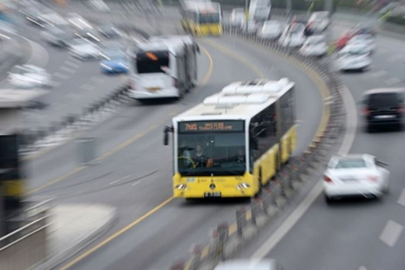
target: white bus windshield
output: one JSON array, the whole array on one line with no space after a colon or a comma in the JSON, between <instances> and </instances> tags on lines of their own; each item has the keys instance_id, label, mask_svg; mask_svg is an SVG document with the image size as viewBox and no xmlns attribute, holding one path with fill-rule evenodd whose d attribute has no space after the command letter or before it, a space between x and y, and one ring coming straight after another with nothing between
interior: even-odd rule
<instances>
[{"instance_id":1,"label":"white bus windshield","mask_svg":"<svg viewBox=\"0 0 405 270\"><path fill-rule=\"evenodd\" d=\"M136 67L138 74L153 73L165 73L165 68L169 68L169 52L167 51L156 51L152 52L142 52L137 54L136 61Z\"/></svg>"},{"instance_id":2,"label":"white bus windshield","mask_svg":"<svg viewBox=\"0 0 405 270\"><path fill-rule=\"evenodd\" d=\"M179 173L185 176L199 176L222 175L243 175L246 170L245 139L244 121L230 121L211 121L183 122L179 124L178 141L178 154L177 161Z\"/></svg>"}]
</instances>

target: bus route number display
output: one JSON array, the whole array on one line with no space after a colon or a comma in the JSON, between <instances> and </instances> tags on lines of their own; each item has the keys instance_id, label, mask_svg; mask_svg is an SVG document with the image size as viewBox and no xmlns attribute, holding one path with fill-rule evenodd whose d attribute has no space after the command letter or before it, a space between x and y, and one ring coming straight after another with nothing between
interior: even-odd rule
<instances>
[{"instance_id":1,"label":"bus route number display","mask_svg":"<svg viewBox=\"0 0 405 270\"><path fill-rule=\"evenodd\" d=\"M180 132L195 132L216 131L243 131L243 121L208 121L210 122L204 121L199 121L197 122L184 122L180 123L180 127L179 128Z\"/></svg>"}]
</instances>

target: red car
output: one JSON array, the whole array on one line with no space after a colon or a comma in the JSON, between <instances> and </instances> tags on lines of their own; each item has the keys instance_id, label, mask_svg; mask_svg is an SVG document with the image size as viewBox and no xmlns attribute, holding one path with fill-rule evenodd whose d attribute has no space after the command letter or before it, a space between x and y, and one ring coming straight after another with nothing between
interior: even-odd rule
<instances>
[{"instance_id":1,"label":"red car","mask_svg":"<svg viewBox=\"0 0 405 270\"><path fill-rule=\"evenodd\" d=\"M358 24L346 32L340 37L339 37L335 43L337 49L339 50L346 46L347 42L355 36L361 34L368 34L374 36L378 33L377 32L374 26L370 24Z\"/></svg>"}]
</instances>

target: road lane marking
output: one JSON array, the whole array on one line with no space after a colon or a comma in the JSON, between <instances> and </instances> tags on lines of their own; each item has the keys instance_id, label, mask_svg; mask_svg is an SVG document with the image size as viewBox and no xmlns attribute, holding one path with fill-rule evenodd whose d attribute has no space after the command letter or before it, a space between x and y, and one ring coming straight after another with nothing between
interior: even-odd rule
<instances>
[{"instance_id":1,"label":"road lane marking","mask_svg":"<svg viewBox=\"0 0 405 270\"><path fill-rule=\"evenodd\" d=\"M104 78L96 77L92 77L91 80L93 82L98 83L102 83L106 80Z\"/></svg>"},{"instance_id":2,"label":"road lane marking","mask_svg":"<svg viewBox=\"0 0 405 270\"><path fill-rule=\"evenodd\" d=\"M380 236L379 239L389 246L392 247L395 245L403 230L403 226L391 220L390 219L387 223Z\"/></svg>"},{"instance_id":3,"label":"road lane marking","mask_svg":"<svg viewBox=\"0 0 405 270\"><path fill-rule=\"evenodd\" d=\"M78 99L82 97L82 95L73 93L70 93L66 95L67 98L76 99Z\"/></svg>"},{"instance_id":4,"label":"road lane marking","mask_svg":"<svg viewBox=\"0 0 405 270\"><path fill-rule=\"evenodd\" d=\"M371 76L376 78L384 76L389 73L385 70L380 70L378 71L377 71L371 74Z\"/></svg>"},{"instance_id":5,"label":"road lane marking","mask_svg":"<svg viewBox=\"0 0 405 270\"><path fill-rule=\"evenodd\" d=\"M64 71L72 74L76 72L77 71L73 69L68 67L63 66L59 69Z\"/></svg>"},{"instance_id":6,"label":"road lane marking","mask_svg":"<svg viewBox=\"0 0 405 270\"><path fill-rule=\"evenodd\" d=\"M80 65L71 61L72 60L67 60L66 59L65 64L74 68L78 68Z\"/></svg>"},{"instance_id":7,"label":"road lane marking","mask_svg":"<svg viewBox=\"0 0 405 270\"><path fill-rule=\"evenodd\" d=\"M367 268L363 266L362 266L357 270L367 270Z\"/></svg>"},{"instance_id":8,"label":"road lane marking","mask_svg":"<svg viewBox=\"0 0 405 270\"><path fill-rule=\"evenodd\" d=\"M394 61L402 60L400 59L404 58L404 56L400 54L395 54L397 55L394 55L388 58L387 61L391 63L396 62Z\"/></svg>"},{"instance_id":9,"label":"road lane marking","mask_svg":"<svg viewBox=\"0 0 405 270\"><path fill-rule=\"evenodd\" d=\"M142 181L138 181L134 183L130 186L134 186L140 183Z\"/></svg>"},{"instance_id":10,"label":"road lane marking","mask_svg":"<svg viewBox=\"0 0 405 270\"><path fill-rule=\"evenodd\" d=\"M227 48L217 43L210 40L204 40L204 42L210 45L216 49L229 56L239 61L243 64L250 68L254 73L262 79L266 77L262 71L250 62L243 57L235 53L234 53Z\"/></svg>"},{"instance_id":11,"label":"road lane marking","mask_svg":"<svg viewBox=\"0 0 405 270\"><path fill-rule=\"evenodd\" d=\"M58 78L66 80L66 79L70 78L70 76L57 72L53 74L53 76Z\"/></svg>"},{"instance_id":12,"label":"road lane marking","mask_svg":"<svg viewBox=\"0 0 405 270\"><path fill-rule=\"evenodd\" d=\"M201 50L205 53L209 60L209 65L208 70L205 75L201 81L200 85L203 86L207 84L213 72L214 64L213 60L210 54L206 48L204 46L200 45Z\"/></svg>"},{"instance_id":13,"label":"road lane marking","mask_svg":"<svg viewBox=\"0 0 405 270\"><path fill-rule=\"evenodd\" d=\"M405 206L405 190L404 188L397 202L402 205Z\"/></svg>"},{"instance_id":14,"label":"road lane marking","mask_svg":"<svg viewBox=\"0 0 405 270\"><path fill-rule=\"evenodd\" d=\"M168 204L173 200L173 197L170 197L162 203L145 214L144 215L125 227L117 232L113 234L103 241L76 258L67 264L60 268L60 270L65 270L71 267L100 248L107 244L111 241L118 237L138 224Z\"/></svg>"},{"instance_id":15,"label":"road lane marking","mask_svg":"<svg viewBox=\"0 0 405 270\"><path fill-rule=\"evenodd\" d=\"M91 91L95 89L95 86L91 85L83 84L85 85L81 85L79 88L86 91Z\"/></svg>"},{"instance_id":16,"label":"road lane marking","mask_svg":"<svg viewBox=\"0 0 405 270\"><path fill-rule=\"evenodd\" d=\"M384 81L385 84L390 85L391 85L401 82L401 80L395 77L391 78L387 80Z\"/></svg>"}]
</instances>

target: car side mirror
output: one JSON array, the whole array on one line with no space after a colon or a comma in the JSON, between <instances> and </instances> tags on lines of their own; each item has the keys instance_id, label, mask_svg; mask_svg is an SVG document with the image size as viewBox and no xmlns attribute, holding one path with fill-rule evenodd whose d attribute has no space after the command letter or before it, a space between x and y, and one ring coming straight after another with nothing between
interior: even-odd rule
<instances>
[{"instance_id":1,"label":"car side mirror","mask_svg":"<svg viewBox=\"0 0 405 270\"><path fill-rule=\"evenodd\" d=\"M163 142L165 146L169 144L169 134L167 133L172 132L173 132L173 127L165 126L164 131L164 137Z\"/></svg>"},{"instance_id":2,"label":"car side mirror","mask_svg":"<svg viewBox=\"0 0 405 270\"><path fill-rule=\"evenodd\" d=\"M387 168L390 166L386 163L379 160L376 160L376 165L380 167Z\"/></svg>"}]
</instances>

